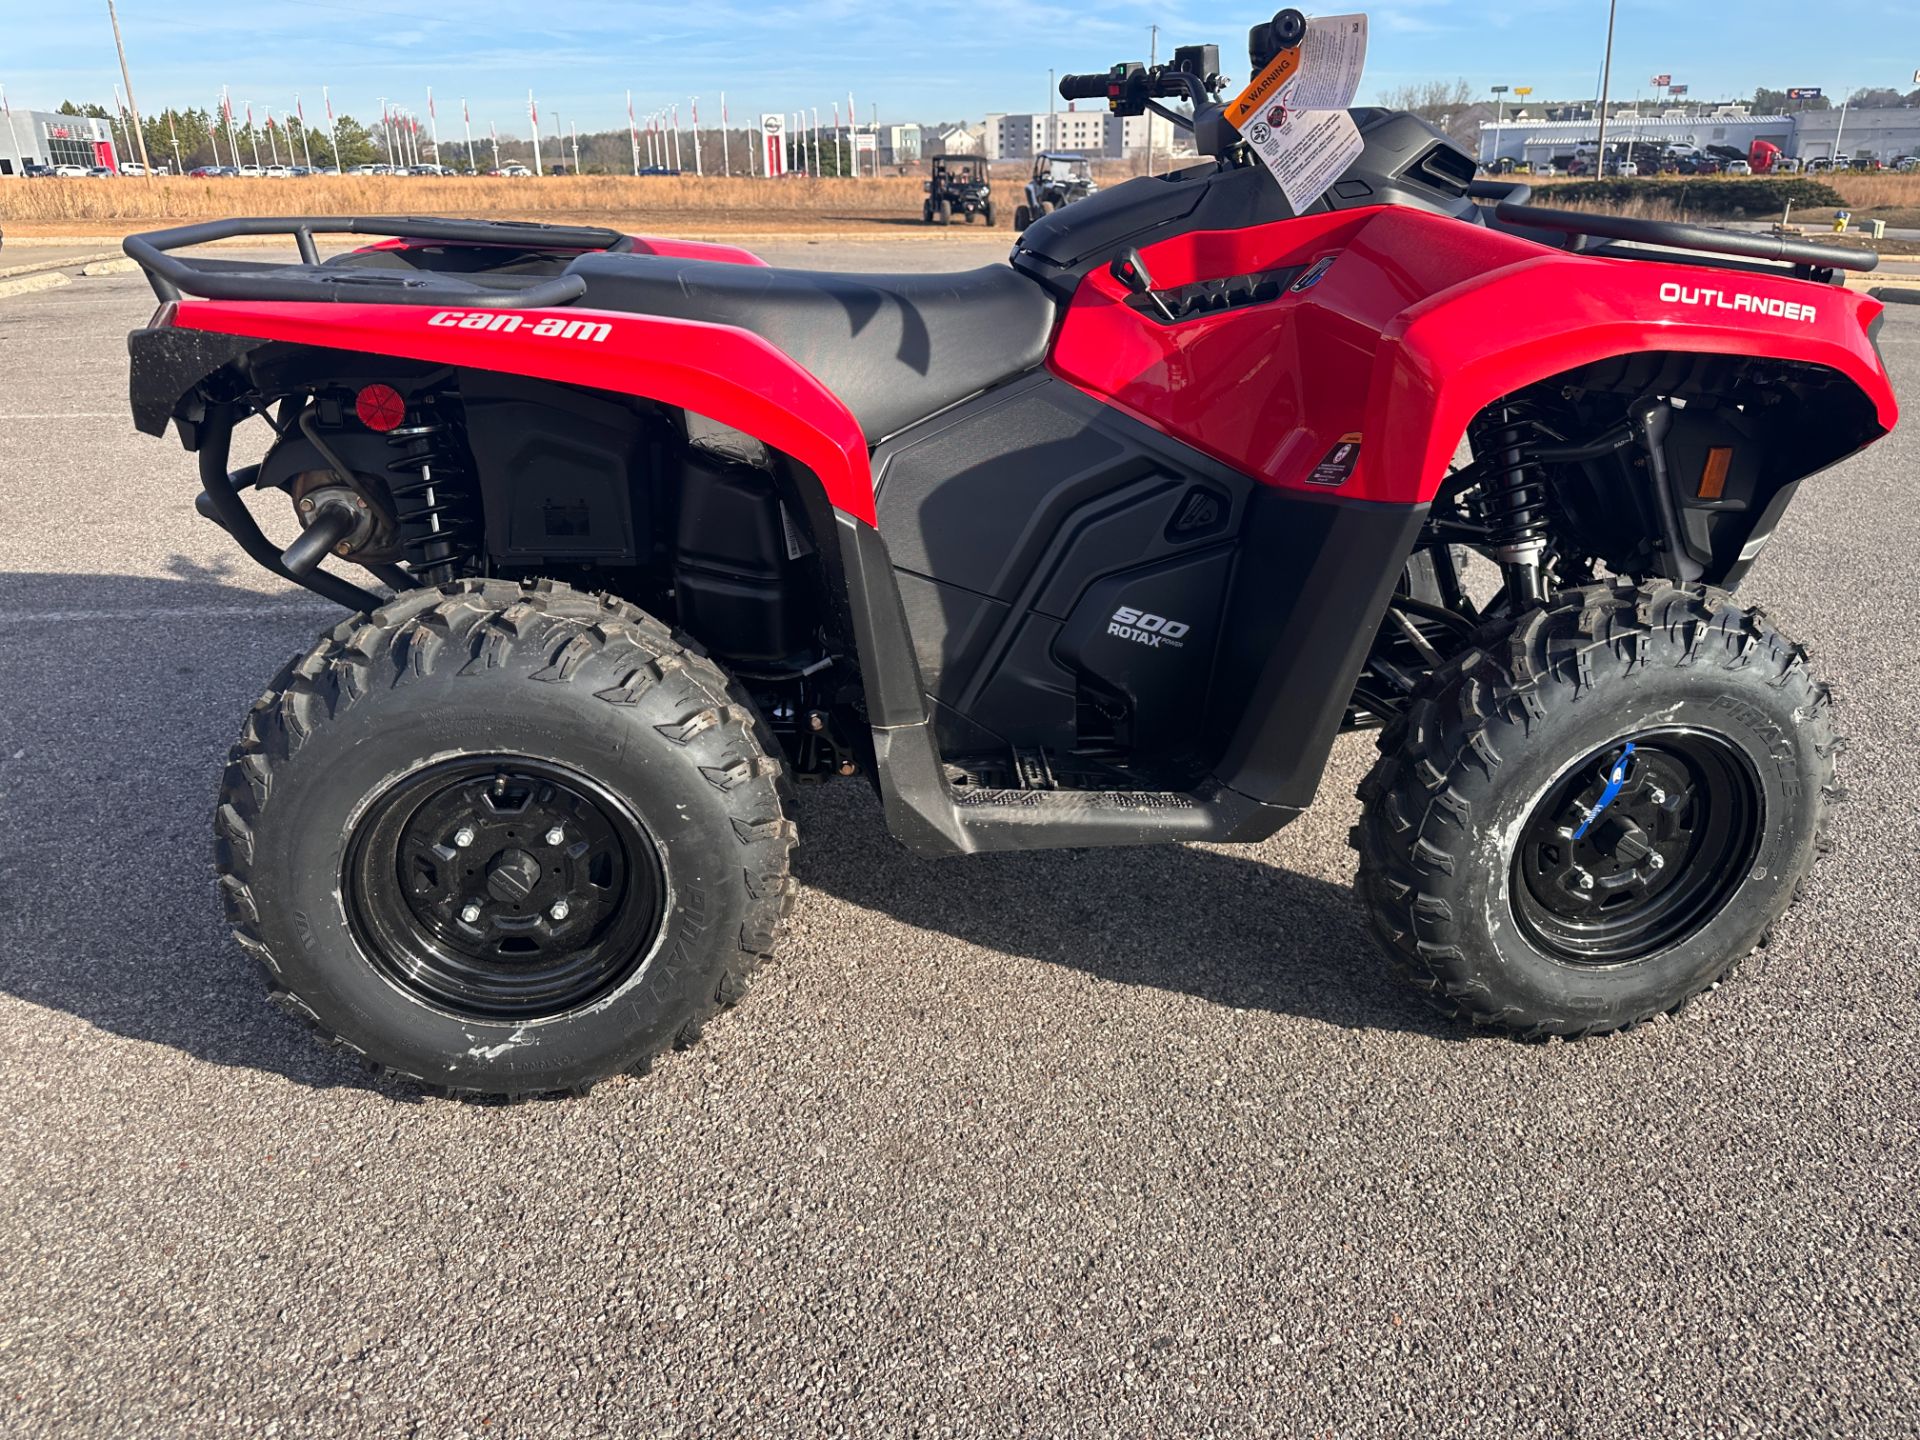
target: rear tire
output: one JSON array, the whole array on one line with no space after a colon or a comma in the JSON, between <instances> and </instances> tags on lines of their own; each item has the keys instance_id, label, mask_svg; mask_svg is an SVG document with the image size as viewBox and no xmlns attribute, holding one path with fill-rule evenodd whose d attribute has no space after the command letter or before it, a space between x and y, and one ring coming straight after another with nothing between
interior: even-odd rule
<instances>
[{"instance_id":1,"label":"rear tire","mask_svg":"<svg viewBox=\"0 0 1920 1440\"><path fill-rule=\"evenodd\" d=\"M1031 213L1027 205L1022 204L1016 207L1013 224L1017 232L1023 232L1031 225Z\"/></svg>"},{"instance_id":2,"label":"rear tire","mask_svg":"<svg viewBox=\"0 0 1920 1440\"><path fill-rule=\"evenodd\" d=\"M769 951L787 898L794 829L781 800L781 768L760 743L752 709L715 665L635 607L545 582L471 581L402 595L373 614L344 621L288 667L254 707L226 770L216 821L218 875L235 938L263 966L274 1001L376 1069L463 1097L509 1099L583 1089L609 1074L644 1069L661 1050L693 1043L708 1015L743 995L750 972Z\"/></svg>"},{"instance_id":3,"label":"rear tire","mask_svg":"<svg viewBox=\"0 0 1920 1440\"><path fill-rule=\"evenodd\" d=\"M1808 671L1806 651L1719 590L1619 583L1577 590L1482 633L1477 645L1435 672L1379 740L1381 757L1359 791L1365 810L1352 838L1360 854L1358 887L1377 937L1426 999L1443 1014L1537 1038L1582 1036L1622 1029L1684 1005L1755 949L1796 896L1817 854L1826 849L1826 804L1836 796L1830 691ZM1618 772L1628 780L1608 798L1603 782Z\"/></svg>"}]
</instances>

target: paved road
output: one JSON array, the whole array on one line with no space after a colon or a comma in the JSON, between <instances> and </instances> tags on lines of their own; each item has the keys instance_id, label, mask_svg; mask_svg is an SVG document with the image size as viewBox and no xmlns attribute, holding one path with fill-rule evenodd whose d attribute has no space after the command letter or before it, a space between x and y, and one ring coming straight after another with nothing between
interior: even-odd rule
<instances>
[{"instance_id":1,"label":"paved road","mask_svg":"<svg viewBox=\"0 0 1920 1440\"><path fill-rule=\"evenodd\" d=\"M1808 487L1750 585L1837 681L1854 741L1836 853L1765 957L1677 1021L1594 1043L1526 1047L1437 1024L1387 980L1349 894L1351 793L1371 745L1342 741L1319 810L1266 846L916 862L883 835L875 803L851 786L813 792L802 806L804 890L782 953L747 1004L646 1080L603 1085L587 1101L496 1110L421 1099L373 1086L271 1012L219 921L209 873L208 809L221 755L265 676L326 618L322 607L263 578L190 511L191 468L176 445L135 437L123 412L123 334L151 305L133 276L0 303L0 1431L10 1434L595 1435L1912 1435L1920 1426L1917 1312L1920 764L1912 599L1920 590L1920 424ZM1920 311L1891 311L1883 339L1908 408L1920 416Z\"/></svg>"}]
</instances>

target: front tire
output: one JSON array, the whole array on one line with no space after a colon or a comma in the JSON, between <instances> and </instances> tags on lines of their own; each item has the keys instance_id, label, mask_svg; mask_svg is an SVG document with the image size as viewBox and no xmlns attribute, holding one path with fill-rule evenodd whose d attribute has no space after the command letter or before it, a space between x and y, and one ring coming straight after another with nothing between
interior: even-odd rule
<instances>
[{"instance_id":1,"label":"front tire","mask_svg":"<svg viewBox=\"0 0 1920 1440\"><path fill-rule=\"evenodd\" d=\"M1761 944L1826 846L1826 805L1836 794L1830 692L1808 670L1805 651L1721 590L1619 583L1573 591L1482 634L1474 647L1436 671L1380 739L1381 757L1361 788L1359 890L1377 937L1422 995L1443 1014L1537 1038L1583 1036L1621 1029L1684 1006Z\"/></svg>"},{"instance_id":2,"label":"front tire","mask_svg":"<svg viewBox=\"0 0 1920 1440\"><path fill-rule=\"evenodd\" d=\"M717 667L636 608L545 582L470 581L405 594L371 615L346 620L288 668L254 707L226 770L216 821L218 874L235 938L263 965L274 1000L374 1068L462 1097L505 1098L573 1091L695 1040L707 1016L741 997L752 968L768 953L789 890L788 863L795 832L781 799L781 768L760 743L752 710Z\"/></svg>"},{"instance_id":3,"label":"front tire","mask_svg":"<svg viewBox=\"0 0 1920 1440\"><path fill-rule=\"evenodd\" d=\"M950 224L952 215L951 203L943 200L936 205L936 221L941 226L946 226Z\"/></svg>"}]
</instances>

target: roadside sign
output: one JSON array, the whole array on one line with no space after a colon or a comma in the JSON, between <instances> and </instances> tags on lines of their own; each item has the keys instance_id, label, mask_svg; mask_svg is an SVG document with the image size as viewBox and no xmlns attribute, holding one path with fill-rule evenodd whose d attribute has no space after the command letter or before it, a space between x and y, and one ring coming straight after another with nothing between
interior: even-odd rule
<instances>
[{"instance_id":1,"label":"roadside sign","mask_svg":"<svg viewBox=\"0 0 1920 1440\"><path fill-rule=\"evenodd\" d=\"M1529 86L1523 87L1514 87L1512 93L1522 97L1530 95L1534 92L1534 87Z\"/></svg>"},{"instance_id":2,"label":"roadside sign","mask_svg":"<svg viewBox=\"0 0 1920 1440\"><path fill-rule=\"evenodd\" d=\"M786 148L784 142L784 116L779 114L764 114L759 118L763 136L765 175L769 177L783 176L786 172Z\"/></svg>"},{"instance_id":3,"label":"roadside sign","mask_svg":"<svg viewBox=\"0 0 1920 1440\"><path fill-rule=\"evenodd\" d=\"M1660 74L1651 77L1651 85L1655 88L1665 88L1672 84L1671 74Z\"/></svg>"},{"instance_id":4,"label":"roadside sign","mask_svg":"<svg viewBox=\"0 0 1920 1440\"><path fill-rule=\"evenodd\" d=\"M1689 94L1689 86L1685 84L1667 86L1669 97L1680 97Z\"/></svg>"},{"instance_id":5,"label":"roadside sign","mask_svg":"<svg viewBox=\"0 0 1920 1440\"><path fill-rule=\"evenodd\" d=\"M1792 87L1785 92L1788 100L1808 100L1822 98L1823 91L1821 87Z\"/></svg>"}]
</instances>

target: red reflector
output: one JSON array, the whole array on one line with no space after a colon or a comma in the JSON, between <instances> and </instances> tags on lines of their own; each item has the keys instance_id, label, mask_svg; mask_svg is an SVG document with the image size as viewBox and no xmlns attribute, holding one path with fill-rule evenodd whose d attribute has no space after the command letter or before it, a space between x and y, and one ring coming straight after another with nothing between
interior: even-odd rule
<instances>
[{"instance_id":1,"label":"red reflector","mask_svg":"<svg viewBox=\"0 0 1920 1440\"><path fill-rule=\"evenodd\" d=\"M371 430L384 433L395 429L405 420L405 399L393 388L384 384L372 384L360 390L356 398L355 407L358 418Z\"/></svg>"}]
</instances>

